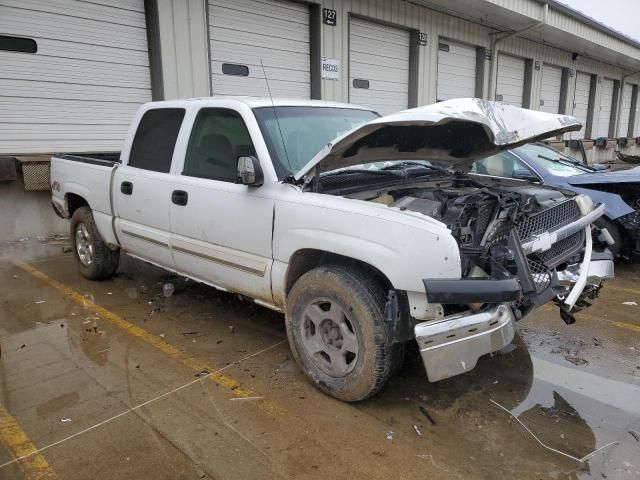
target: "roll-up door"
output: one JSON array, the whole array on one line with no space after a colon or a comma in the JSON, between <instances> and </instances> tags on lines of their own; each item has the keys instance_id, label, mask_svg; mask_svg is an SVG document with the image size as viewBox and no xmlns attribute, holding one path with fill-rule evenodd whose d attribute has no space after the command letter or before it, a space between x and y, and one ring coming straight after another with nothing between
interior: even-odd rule
<instances>
[{"instance_id":1,"label":"roll-up door","mask_svg":"<svg viewBox=\"0 0 640 480\"><path fill-rule=\"evenodd\" d=\"M456 98L460 98L475 97L476 79L476 48L458 43L442 40L439 42L438 61L437 90L437 101L441 101Z\"/></svg>"},{"instance_id":2,"label":"roll-up door","mask_svg":"<svg viewBox=\"0 0 640 480\"><path fill-rule=\"evenodd\" d=\"M273 96L284 97L311 98L309 5L283 0L209 0L208 9L212 88L213 95L240 95L269 96L265 73Z\"/></svg>"},{"instance_id":3,"label":"roll-up door","mask_svg":"<svg viewBox=\"0 0 640 480\"><path fill-rule=\"evenodd\" d=\"M557 114L560 110L561 85L562 79L562 68L545 64L543 68L540 103L540 110L545 112Z\"/></svg>"},{"instance_id":4,"label":"roll-up door","mask_svg":"<svg viewBox=\"0 0 640 480\"><path fill-rule=\"evenodd\" d=\"M591 82L591 75L586 73L577 72L575 82L573 109L573 116L582 123L582 127L580 131L576 132L571 132L571 139L579 139L584 138L586 125L589 109L589 102Z\"/></svg>"},{"instance_id":5,"label":"roll-up door","mask_svg":"<svg viewBox=\"0 0 640 480\"><path fill-rule=\"evenodd\" d=\"M498 64L496 90L496 100L502 101L519 107L523 106L525 75L525 61L524 59L511 56L500 53L498 57Z\"/></svg>"},{"instance_id":6,"label":"roll-up door","mask_svg":"<svg viewBox=\"0 0 640 480\"><path fill-rule=\"evenodd\" d=\"M625 84L623 90L621 109L620 115L617 135L620 137L627 137L629 132L629 124L631 116L631 109L633 86L632 84Z\"/></svg>"},{"instance_id":7,"label":"roll-up door","mask_svg":"<svg viewBox=\"0 0 640 480\"><path fill-rule=\"evenodd\" d=\"M409 54L410 36L409 31L382 25L356 18L351 18L349 28L349 102L372 108L381 114L388 114L408 108L409 88Z\"/></svg>"},{"instance_id":8,"label":"roll-up door","mask_svg":"<svg viewBox=\"0 0 640 480\"><path fill-rule=\"evenodd\" d=\"M611 116L613 97L614 84L613 80L604 78L601 83L600 104L597 125L597 132L594 136L595 138L602 137L609 137L609 129Z\"/></svg>"},{"instance_id":9,"label":"roll-up door","mask_svg":"<svg viewBox=\"0 0 640 480\"><path fill-rule=\"evenodd\" d=\"M21 38L24 45L37 48L34 54L31 47L21 51L0 51L0 154L39 153L58 151L86 151L119 150L126 134L130 120L140 104L151 100L151 85L144 4L143 0L85 2L73 0L0 0L0 35Z\"/></svg>"}]
</instances>

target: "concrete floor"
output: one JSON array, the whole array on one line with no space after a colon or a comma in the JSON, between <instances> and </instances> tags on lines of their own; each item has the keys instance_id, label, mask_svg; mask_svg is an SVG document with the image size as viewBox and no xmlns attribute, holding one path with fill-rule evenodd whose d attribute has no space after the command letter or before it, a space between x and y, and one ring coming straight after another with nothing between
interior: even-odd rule
<instances>
[{"instance_id":1,"label":"concrete floor","mask_svg":"<svg viewBox=\"0 0 640 480\"><path fill-rule=\"evenodd\" d=\"M316 478L411 479L415 478L526 479L640 478L640 306L622 304L640 300L640 267L621 266L593 308L578 315L578 324L565 326L554 307L544 307L520 323L513 352L482 359L471 373L429 385L418 357L409 357L404 369L379 396L360 404L345 404L321 394L308 383L292 361L285 339L283 316L203 285L189 282L130 258L124 258L118 275L111 281L89 282L79 275L70 254L61 254L59 245L25 243L5 248L0 261L0 479L191 479ZM505 412L490 403L491 399L508 408L547 445L578 458L610 442L618 442L581 463L544 448ZM171 298L162 297L162 284L173 281L177 291ZM206 378L197 378L201 371L216 372Z\"/></svg>"}]
</instances>

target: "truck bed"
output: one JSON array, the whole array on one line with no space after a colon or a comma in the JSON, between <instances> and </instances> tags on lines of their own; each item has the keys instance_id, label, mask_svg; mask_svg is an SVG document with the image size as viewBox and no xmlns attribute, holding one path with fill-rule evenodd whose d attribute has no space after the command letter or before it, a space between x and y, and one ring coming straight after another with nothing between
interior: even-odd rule
<instances>
[{"instance_id":1,"label":"truck bed","mask_svg":"<svg viewBox=\"0 0 640 480\"><path fill-rule=\"evenodd\" d=\"M98 165L111 166L116 163L121 163L120 156L120 152L102 152L98 153L94 153L88 154L84 153L80 154L68 153L70 154L54 154L53 157L73 161Z\"/></svg>"}]
</instances>

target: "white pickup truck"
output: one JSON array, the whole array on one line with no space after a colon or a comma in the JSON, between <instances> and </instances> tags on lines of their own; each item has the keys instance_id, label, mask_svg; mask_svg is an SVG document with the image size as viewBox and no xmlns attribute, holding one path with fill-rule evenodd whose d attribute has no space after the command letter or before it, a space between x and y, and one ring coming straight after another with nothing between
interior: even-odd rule
<instances>
[{"instance_id":1,"label":"white pickup truck","mask_svg":"<svg viewBox=\"0 0 640 480\"><path fill-rule=\"evenodd\" d=\"M321 390L344 401L358 401L377 393L401 364L406 342L417 340L429 381L435 381L471 370L480 356L500 350L512 341L516 321L545 302L556 301L566 322L597 293L602 279L612 275L613 264L602 240L608 236L591 225L605 210L584 196L529 184L465 174L474 159L500 154L501 150L581 128L574 118L537 112L477 99L451 100L382 117L363 107L317 101L296 101L225 97L158 102L143 105L136 114L121 153L86 156L53 155L51 181L54 209L70 221L73 250L80 270L88 279L104 279L115 273L122 252L223 290L235 292L284 314L291 350L305 373Z\"/></svg>"}]
</instances>

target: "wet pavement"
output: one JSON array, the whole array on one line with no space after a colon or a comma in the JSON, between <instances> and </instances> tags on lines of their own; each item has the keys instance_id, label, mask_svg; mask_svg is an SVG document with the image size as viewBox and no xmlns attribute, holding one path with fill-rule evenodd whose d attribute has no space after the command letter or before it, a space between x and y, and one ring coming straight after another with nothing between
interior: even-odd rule
<instances>
[{"instance_id":1,"label":"wet pavement","mask_svg":"<svg viewBox=\"0 0 640 480\"><path fill-rule=\"evenodd\" d=\"M118 275L110 281L91 282L80 276L70 255L61 253L60 245L35 244L6 247L0 257L0 479L85 479L89 478L218 479L324 478L409 479L419 478L532 479L640 478L640 306L623 302L640 302L640 267L619 265L616 279L607 285L593 308L578 315L578 323L568 327L560 319L556 308L543 307L520 323L512 352L482 358L473 372L429 385L416 352L410 352L404 368L378 397L356 404L343 404L313 389L293 363L285 339L283 316L232 295L183 279L136 260L124 257ZM541 442L559 452L546 449L506 412L490 402L494 400L520 419ZM580 463L562 454L580 458L611 442L617 442ZM173 282L176 292L168 298L163 297L163 284Z\"/></svg>"}]
</instances>

